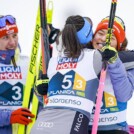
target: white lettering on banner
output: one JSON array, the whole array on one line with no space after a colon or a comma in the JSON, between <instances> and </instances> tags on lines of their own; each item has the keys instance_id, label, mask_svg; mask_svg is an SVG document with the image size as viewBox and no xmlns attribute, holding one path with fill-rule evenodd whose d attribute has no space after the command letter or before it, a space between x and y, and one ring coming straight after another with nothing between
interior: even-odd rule
<instances>
[{"instance_id":1,"label":"white lettering on banner","mask_svg":"<svg viewBox=\"0 0 134 134\"><path fill-rule=\"evenodd\" d=\"M56 70L65 69L71 69L76 68L77 64L78 63L65 63L61 64L58 64Z\"/></svg>"},{"instance_id":2,"label":"white lettering on banner","mask_svg":"<svg viewBox=\"0 0 134 134\"><path fill-rule=\"evenodd\" d=\"M49 99L49 103L61 103L70 104L77 105L81 105L81 102L79 101L68 99L61 99L55 98L53 99Z\"/></svg>"},{"instance_id":3,"label":"white lettering on banner","mask_svg":"<svg viewBox=\"0 0 134 134\"><path fill-rule=\"evenodd\" d=\"M56 91L50 91L49 93L50 95L63 94L71 94L75 95L75 92L71 90L58 90Z\"/></svg>"},{"instance_id":4,"label":"white lettering on banner","mask_svg":"<svg viewBox=\"0 0 134 134\"><path fill-rule=\"evenodd\" d=\"M12 105L16 106L14 105L18 106L21 106L22 105L22 101L11 101L3 102L5 101L0 101L0 105L5 106L14 106Z\"/></svg>"},{"instance_id":5,"label":"white lettering on banner","mask_svg":"<svg viewBox=\"0 0 134 134\"><path fill-rule=\"evenodd\" d=\"M71 96L65 95L54 95L56 96L51 96L47 98L48 100L47 106L46 104L45 107L48 107L46 106L51 107L49 106L54 107L52 106L56 107L54 106L63 107L67 107L74 108L86 111L86 112L91 113L93 108L93 104L94 105L92 101L82 97L76 96L69 95Z\"/></svg>"},{"instance_id":6,"label":"white lettering on banner","mask_svg":"<svg viewBox=\"0 0 134 134\"><path fill-rule=\"evenodd\" d=\"M69 62L72 63L76 63L78 60L78 58L74 58L74 59L66 57L63 57L58 60L58 64L69 63Z\"/></svg>"},{"instance_id":7,"label":"white lettering on banner","mask_svg":"<svg viewBox=\"0 0 134 134\"><path fill-rule=\"evenodd\" d=\"M15 91L15 95L12 96L13 99L17 101L17 100L21 99L22 95L21 92L21 88L19 86L15 86L11 89L14 91Z\"/></svg>"},{"instance_id":8,"label":"white lettering on banner","mask_svg":"<svg viewBox=\"0 0 134 134\"><path fill-rule=\"evenodd\" d=\"M1 28L0 31L6 30L10 30L8 29L16 27L16 24L12 25L6 25L6 27Z\"/></svg>"},{"instance_id":9,"label":"white lettering on banner","mask_svg":"<svg viewBox=\"0 0 134 134\"><path fill-rule=\"evenodd\" d=\"M101 107L100 111L101 109L100 113L109 113L109 110L107 109L102 109ZM92 113L95 113L95 109L93 109Z\"/></svg>"},{"instance_id":10,"label":"white lettering on banner","mask_svg":"<svg viewBox=\"0 0 134 134\"><path fill-rule=\"evenodd\" d=\"M20 73L2 73L4 74L0 74L0 80L9 79L22 79L22 74Z\"/></svg>"},{"instance_id":11,"label":"white lettering on banner","mask_svg":"<svg viewBox=\"0 0 134 134\"><path fill-rule=\"evenodd\" d=\"M58 64L56 70L65 69L71 69L76 68L78 60L78 58L74 58L74 59L66 57L63 57L58 60Z\"/></svg>"},{"instance_id":12,"label":"white lettering on banner","mask_svg":"<svg viewBox=\"0 0 134 134\"><path fill-rule=\"evenodd\" d=\"M19 66L18 67L8 66L4 66L0 67L0 80L7 79L22 79L22 77L21 70Z\"/></svg>"},{"instance_id":13,"label":"white lettering on banner","mask_svg":"<svg viewBox=\"0 0 134 134\"><path fill-rule=\"evenodd\" d=\"M108 117L104 118L99 118L99 122L110 122L118 120L117 119L117 117L115 116L113 117L106 118ZM93 122L93 118L91 118L90 121Z\"/></svg>"},{"instance_id":14,"label":"white lettering on banner","mask_svg":"<svg viewBox=\"0 0 134 134\"><path fill-rule=\"evenodd\" d=\"M126 115L125 117L126 113L126 110L118 112L104 114L100 114L100 116L99 120L98 125L110 125L123 122L126 121ZM93 123L93 115L91 115L89 125L92 125Z\"/></svg>"},{"instance_id":15,"label":"white lettering on banner","mask_svg":"<svg viewBox=\"0 0 134 134\"><path fill-rule=\"evenodd\" d=\"M0 73L7 73L5 72L9 73L16 72L21 72L21 70L19 66L18 67L8 66L4 66L0 67Z\"/></svg>"},{"instance_id":16,"label":"white lettering on banner","mask_svg":"<svg viewBox=\"0 0 134 134\"><path fill-rule=\"evenodd\" d=\"M37 127L41 128L42 127L51 128L55 125L54 124L53 122L42 122L42 121L38 123Z\"/></svg>"},{"instance_id":17,"label":"white lettering on banner","mask_svg":"<svg viewBox=\"0 0 134 134\"><path fill-rule=\"evenodd\" d=\"M74 130L78 132L79 132L80 127L83 119L83 114L79 114L79 117L77 118L77 122L76 122Z\"/></svg>"},{"instance_id":18,"label":"white lettering on banner","mask_svg":"<svg viewBox=\"0 0 134 134\"><path fill-rule=\"evenodd\" d=\"M14 29L6 31L6 34L9 34L14 33Z\"/></svg>"}]
</instances>

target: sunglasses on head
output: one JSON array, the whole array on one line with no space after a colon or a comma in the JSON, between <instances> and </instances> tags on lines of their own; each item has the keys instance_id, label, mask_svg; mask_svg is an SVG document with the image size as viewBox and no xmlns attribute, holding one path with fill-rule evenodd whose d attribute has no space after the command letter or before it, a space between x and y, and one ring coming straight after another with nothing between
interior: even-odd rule
<instances>
[{"instance_id":1,"label":"sunglasses on head","mask_svg":"<svg viewBox=\"0 0 134 134\"><path fill-rule=\"evenodd\" d=\"M124 32L126 28L125 27L125 23L124 22L120 17L116 16L115 17L115 21L119 23L120 23L124 30Z\"/></svg>"},{"instance_id":2,"label":"sunglasses on head","mask_svg":"<svg viewBox=\"0 0 134 134\"><path fill-rule=\"evenodd\" d=\"M11 15L7 15L5 16L1 16L0 19L0 28L2 28L6 26L6 24L7 20L10 24L15 24L16 23L16 19L12 16Z\"/></svg>"},{"instance_id":3,"label":"sunglasses on head","mask_svg":"<svg viewBox=\"0 0 134 134\"><path fill-rule=\"evenodd\" d=\"M126 27L125 29L125 23L124 22L120 17L116 16L115 17L114 21L115 21L121 25L123 28L125 32ZM102 21L110 18L109 17L108 15L106 18L102 19Z\"/></svg>"}]
</instances>

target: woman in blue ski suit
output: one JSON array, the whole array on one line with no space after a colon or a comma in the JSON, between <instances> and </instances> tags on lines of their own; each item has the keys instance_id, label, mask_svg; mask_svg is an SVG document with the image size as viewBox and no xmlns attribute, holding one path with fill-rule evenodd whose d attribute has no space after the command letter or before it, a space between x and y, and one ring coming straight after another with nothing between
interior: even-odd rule
<instances>
[{"instance_id":1,"label":"woman in blue ski suit","mask_svg":"<svg viewBox=\"0 0 134 134\"><path fill-rule=\"evenodd\" d=\"M128 124L127 124L126 120L127 108L127 104L128 100L132 97L134 88L134 52L129 51L125 51L127 46L127 41L125 33L125 26L123 20L120 18L116 16L114 21L113 30L113 34L111 38L111 43L110 45L119 51L119 56L122 61L127 71L127 72L121 67L121 63L119 64L118 65L118 69L112 72L112 71L108 66L109 72L108 71L107 74L105 82L105 86L103 96L101 110L98 126L98 130L97 134L128 134L129 132ZM92 46L89 46L95 49L102 49L102 48L105 44L108 25L109 17L106 17L99 23L95 31L95 33L92 42ZM89 134L91 133L92 126L93 122L93 117L95 109L95 107L92 112L91 121L90 119L89 128ZM114 75L117 75L118 79L114 79Z\"/></svg>"},{"instance_id":2,"label":"woman in blue ski suit","mask_svg":"<svg viewBox=\"0 0 134 134\"><path fill-rule=\"evenodd\" d=\"M18 124L28 125L31 121L32 122L31 118L35 117L34 116L28 109L24 108L22 108L22 102L26 80L28 67L29 62L29 58L25 56L20 56L19 53L20 49L18 43L18 29L15 18L14 17L10 15L5 15L7 16L0 16L0 134L14 134L16 133L18 128Z\"/></svg>"}]
</instances>

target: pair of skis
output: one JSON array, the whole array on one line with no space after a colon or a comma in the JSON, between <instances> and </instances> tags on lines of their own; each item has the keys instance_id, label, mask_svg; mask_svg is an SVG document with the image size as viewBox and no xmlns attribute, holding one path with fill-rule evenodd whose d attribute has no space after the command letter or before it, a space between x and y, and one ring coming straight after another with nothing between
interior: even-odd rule
<instances>
[{"instance_id":1,"label":"pair of skis","mask_svg":"<svg viewBox=\"0 0 134 134\"><path fill-rule=\"evenodd\" d=\"M102 99L105 82L106 74L107 69L106 71L106 63L103 64L105 64L102 68L100 78L98 90L96 104L94 118L92 130L92 134L97 134L97 133L99 118L100 111ZM115 14L116 10L117 0L112 0L110 14L109 19L108 30L106 38L106 45L109 46L111 41L112 31L113 26L114 22Z\"/></svg>"},{"instance_id":2,"label":"pair of skis","mask_svg":"<svg viewBox=\"0 0 134 134\"><path fill-rule=\"evenodd\" d=\"M38 10L36 18L36 24L34 32L34 36L32 44L32 49L31 53L30 60L29 68L27 77L26 84L24 92L23 101L22 107L29 108L30 98L31 94L33 94L32 89L33 88L36 74L36 66L38 54L40 42L40 8L38 8ZM27 127L24 125L20 124L18 130L18 134L24 134L28 133L25 131L27 131L26 129L30 130L29 129L29 128L31 124L30 123ZM36 100L36 107L38 104L38 100ZM35 111L33 114L37 115L35 114L36 112L36 110ZM33 96L33 98L37 98L35 97Z\"/></svg>"},{"instance_id":3,"label":"pair of skis","mask_svg":"<svg viewBox=\"0 0 134 134\"><path fill-rule=\"evenodd\" d=\"M23 102L22 107L29 108L29 103L32 103L30 108L32 113L35 115L37 115L38 107L39 102L35 94L33 94L32 89L34 86L35 79L39 79L42 74L46 74L46 69L47 71L48 64L50 57L49 47L49 43L47 29L47 25L46 8L46 0L40 0L36 18L36 23L35 27L34 36L32 44L32 50L30 58L30 62L29 67L28 74L26 82L26 85L23 98ZM20 124L18 130L18 134L30 134L30 131L36 119L36 117L33 119L32 120L33 122L26 126ZM52 10L51 8L50 10L48 6L48 12L49 11L47 16L49 16L49 22L52 21L52 17L53 5L52 6ZM32 93L33 95L32 102L30 102L30 97ZM47 3L53 4L53 3L51 0ZM41 53L40 56L39 57L39 52ZM41 41L40 43L40 39L41 37ZM41 47L40 45L41 42ZM39 63L38 61L39 58ZM38 66L37 64L38 62ZM40 51L41 49L41 52Z\"/></svg>"}]
</instances>

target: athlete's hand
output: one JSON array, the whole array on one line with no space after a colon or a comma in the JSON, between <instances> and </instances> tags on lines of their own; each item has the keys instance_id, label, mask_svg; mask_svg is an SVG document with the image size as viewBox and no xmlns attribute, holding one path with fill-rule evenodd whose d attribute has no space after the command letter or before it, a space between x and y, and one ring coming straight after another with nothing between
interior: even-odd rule
<instances>
[{"instance_id":1,"label":"athlete's hand","mask_svg":"<svg viewBox=\"0 0 134 134\"><path fill-rule=\"evenodd\" d=\"M102 59L103 61L107 61L109 64L112 63L113 63L117 60L118 54L116 49L110 46L104 46L102 49Z\"/></svg>"},{"instance_id":2,"label":"athlete's hand","mask_svg":"<svg viewBox=\"0 0 134 134\"><path fill-rule=\"evenodd\" d=\"M49 80L47 76L47 75L42 74L41 79L36 80L35 86L34 90L36 94L40 96L45 95L47 94L48 88L48 84Z\"/></svg>"},{"instance_id":3,"label":"athlete's hand","mask_svg":"<svg viewBox=\"0 0 134 134\"><path fill-rule=\"evenodd\" d=\"M60 29L54 28L52 25L52 24L47 25L49 26L49 31L50 29L49 36L49 43L52 44L56 41L58 36L60 32Z\"/></svg>"},{"instance_id":4,"label":"athlete's hand","mask_svg":"<svg viewBox=\"0 0 134 134\"><path fill-rule=\"evenodd\" d=\"M10 122L11 124L18 123L22 124L27 125L31 122L33 121L30 119L36 117L28 110L30 109L24 108L20 108L16 110L11 113Z\"/></svg>"}]
</instances>

